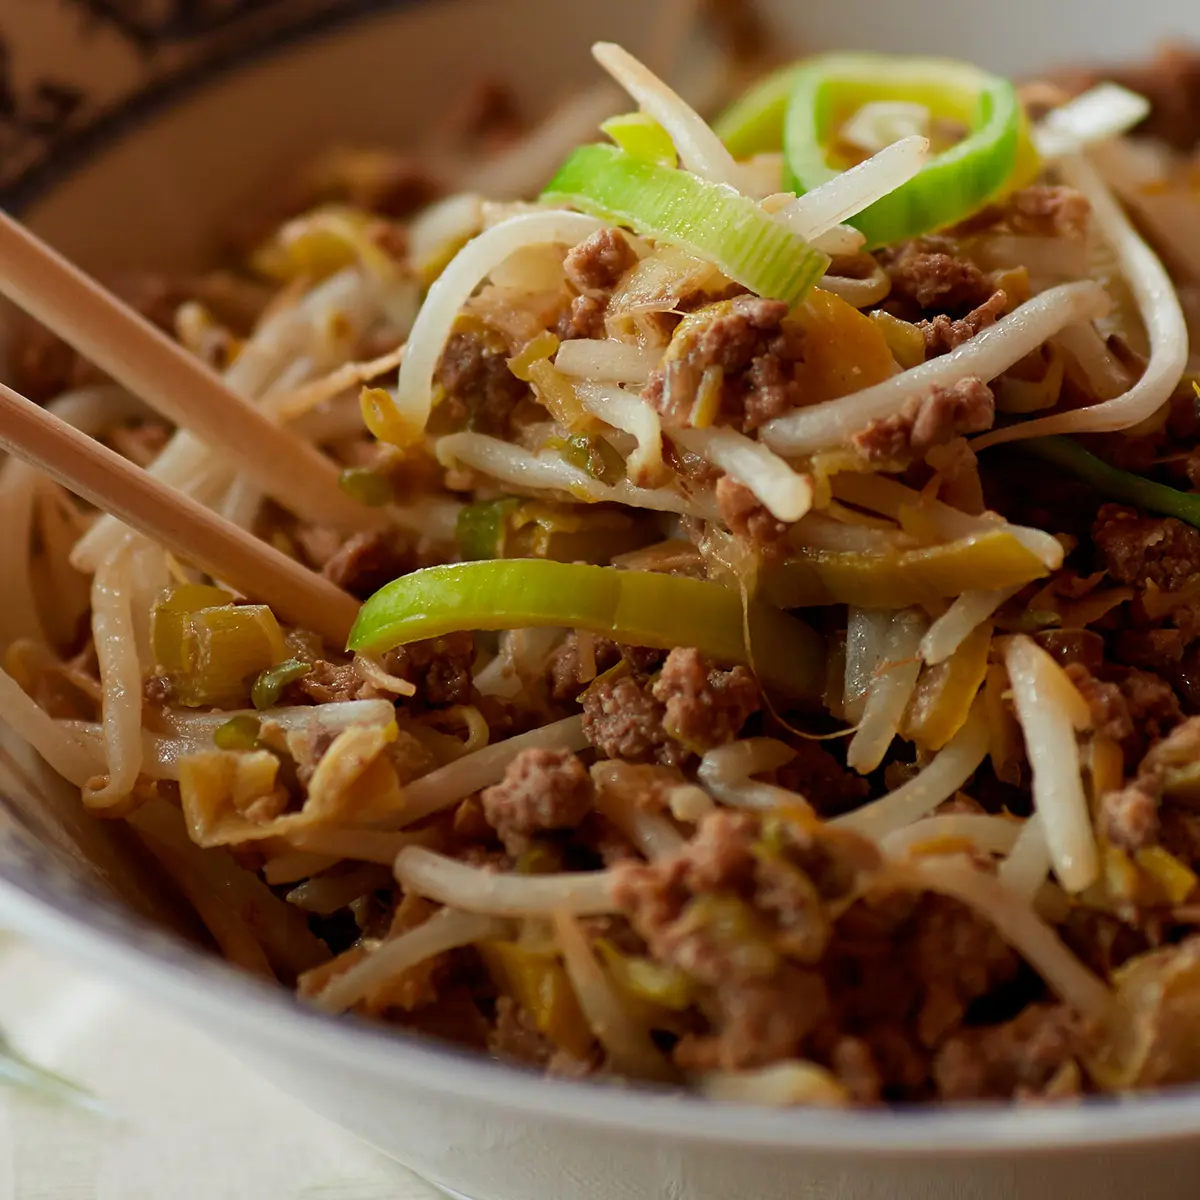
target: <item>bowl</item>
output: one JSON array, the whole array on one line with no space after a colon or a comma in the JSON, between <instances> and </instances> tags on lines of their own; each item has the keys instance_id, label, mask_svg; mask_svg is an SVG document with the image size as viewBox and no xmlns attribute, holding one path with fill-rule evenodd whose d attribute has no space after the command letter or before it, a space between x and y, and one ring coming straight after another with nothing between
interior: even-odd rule
<instances>
[{"instance_id":1,"label":"bowl","mask_svg":"<svg viewBox=\"0 0 1200 1200\"><path fill-rule=\"evenodd\" d=\"M190 946L189 923L121 827L83 816L78 796L24 749L7 740L0 748L0 922L94 970L173 1006L295 1095L450 1192L477 1200L627 1200L654 1195L680 1200L917 1199L935 1198L1192 1196L1200 1149L1200 1090L1043 1108L946 1108L889 1112L767 1111L619 1088L548 1080L361 1021L327 1019ZM0 0L4 89L0 197L55 244L93 270L144 266L185 267L211 254L218 229L295 162L331 140L401 144L420 135L451 96L482 74L507 76L530 104L597 77L586 46L600 36L646 51L662 6L634 0L567 6L552 0L214 0L210 3ZM1007 71L1028 71L1053 59L1129 58L1169 33L1200 36L1200 10L1183 0L1099 7L1089 1L845 0L826 5L774 1L770 15L798 47L847 46L955 54Z\"/></svg>"}]
</instances>

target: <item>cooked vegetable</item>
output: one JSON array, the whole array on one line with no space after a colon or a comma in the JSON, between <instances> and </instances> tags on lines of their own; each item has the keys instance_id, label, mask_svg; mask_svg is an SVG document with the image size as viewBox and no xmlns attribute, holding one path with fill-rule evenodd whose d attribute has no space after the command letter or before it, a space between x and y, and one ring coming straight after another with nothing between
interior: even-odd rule
<instances>
[{"instance_id":1,"label":"cooked vegetable","mask_svg":"<svg viewBox=\"0 0 1200 1200\"><path fill-rule=\"evenodd\" d=\"M526 501L514 496L464 506L457 517L456 540L463 557L470 560L505 558L546 558L558 561L602 563L645 544L654 535L635 516L612 507L562 505L546 501Z\"/></svg>"},{"instance_id":2,"label":"cooked vegetable","mask_svg":"<svg viewBox=\"0 0 1200 1200\"><path fill-rule=\"evenodd\" d=\"M819 697L823 678L822 642L806 624L767 606L751 603L746 611L750 645L743 638L743 605L738 592L713 583L677 576L586 565L527 560L452 565L418 570L387 585L364 604L350 639L350 649L373 653L461 629L502 629L541 625L566 626L601 634L631 645L661 647L694 646L721 662L752 662L765 681L799 697Z\"/></svg>"},{"instance_id":3,"label":"cooked vegetable","mask_svg":"<svg viewBox=\"0 0 1200 1200\"><path fill-rule=\"evenodd\" d=\"M748 158L756 154L780 151L784 147L783 132L788 105L802 66L793 64L777 71L753 87L716 119L713 127L735 158Z\"/></svg>"},{"instance_id":4,"label":"cooked vegetable","mask_svg":"<svg viewBox=\"0 0 1200 1200\"><path fill-rule=\"evenodd\" d=\"M622 150L633 157L668 167L676 167L678 159L674 144L666 130L655 120L645 113L637 112L611 118L601 124L601 128Z\"/></svg>"},{"instance_id":5,"label":"cooked vegetable","mask_svg":"<svg viewBox=\"0 0 1200 1200\"><path fill-rule=\"evenodd\" d=\"M339 487L354 499L369 507L381 507L392 502L394 495L393 485L386 475L375 469L363 467L351 467L343 470L339 476Z\"/></svg>"},{"instance_id":6,"label":"cooked vegetable","mask_svg":"<svg viewBox=\"0 0 1200 1200\"><path fill-rule=\"evenodd\" d=\"M1097 490L1106 499L1123 500L1151 511L1174 517L1200 528L1200 497L1114 467L1088 451L1071 438L1060 436L1032 439L1017 443L1015 448L1062 468Z\"/></svg>"},{"instance_id":7,"label":"cooked vegetable","mask_svg":"<svg viewBox=\"0 0 1200 1200\"><path fill-rule=\"evenodd\" d=\"M286 224L253 254L250 264L260 273L279 282L287 282L303 276L319 281L360 260L378 269L387 263L386 255L369 236L369 226L376 218L361 210L339 205L328 205L301 216Z\"/></svg>"},{"instance_id":8,"label":"cooked vegetable","mask_svg":"<svg viewBox=\"0 0 1200 1200\"><path fill-rule=\"evenodd\" d=\"M1079 893L1093 883L1098 873L1097 846L1084 793L1075 730L1087 727L1092 720L1088 705L1062 668L1028 637L1018 636L1009 639L1004 657L1033 775L1032 790L1056 874L1064 889Z\"/></svg>"},{"instance_id":9,"label":"cooked vegetable","mask_svg":"<svg viewBox=\"0 0 1200 1200\"><path fill-rule=\"evenodd\" d=\"M870 608L891 608L930 603L962 594L983 578L1004 587L1025 583L1048 574L1044 563L1012 533L999 528L994 532L977 534L940 545L876 554L814 550L799 550L781 564L764 564L760 574L760 597L781 608L792 608L844 603Z\"/></svg>"},{"instance_id":10,"label":"cooked vegetable","mask_svg":"<svg viewBox=\"0 0 1200 1200\"><path fill-rule=\"evenodd\" d=\"M697 991L695 981L679 968L657 963L650 959L624 953L608 939L599 939L595 944L615 984L630 999L674 1012L683 1012L695 1002Z\"/></svg>"},{"instance_id":11,"label":"cooked vegetable","mask_svg":"<svg viewBox=\"0 0 1200 1200\"><path fill-rule=\"evenodd\" d=\"M242 750L250 750L255 747L261 731L261 723L258 719L247 714L239 714L232 717L214 731L213 740L218 749L231 751Z\"/></svg>"},{"instance_id":12,"label":"cooked vegetable","mask_svg":"<svg viewBox=\"0 0 1200 1200\"><path fill-rule=\"evenodd\" d=\"M217 589L183 585L162 596L152 611L152 641L156 659L173 684L177 700L187 707L228 706L246 701L256 675L287 656L283 636L272 611L264 605L235 605L229 602L210 607L211 602L230 599Z\"/></svg>"},{"instance_id":13,"label":"cooked vegetable","mask_svg":"<svg viewBox=\"0 0 1200 1200\"><path fill-rule=\"evenodd\" d=\"M276 705L283 690L287 685L303 677L312 671L312 664L298 659L288 659L262 672L254 682L251 697L255 708L261 710L269 709Z\"/></svg>"},{"instance_id":14,"label":"cooked vegetable","mask_svg":"<svg viewBox=\"0 0 1200 1200\"><path fill-rule=\"evenodd\" d=\"M684 172L632 157L615 147L597 144L578 148L543 192L543 200L569 204L583 212L630 227L635 232L687 250L716 264L725 274L761 296L780 299L794 305L822 275L831 260L765 213L758 205L731 190Z\"/></svg>"},{"instance_id":15,"label":"cooked vegetable","mask_svg":"<svg viewBox=\"0 0 1200 1200\"><path fill-rule=\"evenodd\" d=\"M905 716L902 733L922 749L932 751L940 750L961 728L986 675L992 631L991 624L985 621L974 629L945 661L925 668Z\"/></svg>"},{"instance_id":16,"label":"cooked vegetable","mask_svg":"<svg viewBox=\"0 0 1200 1200\"><path fill-rule=\"evenodd\" d=\"M479 943L477 948L498 987L517 1001L532 1020L536 1029L556 1045L581 1060L587 1056L593 1040L567 975L556 955L527 947L515 942L491 940Z\"/></svg>"},{"instance_id":17,"label":"cooked vegetable","mask_svg":"<svg viewBox=\"0 0 1200 1200\"><path fill-rule=\"evenodd\" d=\"M159 598L152 612L151 637L156 663L169 673L187 669L193 654L190 621L191 614L210 607L233 605L234 597L223 589L205 585L181 584Z\"/></svg>"},{"instance_id":18,"label":"cooked vegetable","mask_svg":"<svg viewBox=\"0 0 1200 1200\"><path fill-rule=\"evenodd\" d=\"M845 1087L830 1071L816 1064L803 1061L784 1061L767 1067L744 1071L712 1071L699 1081L700 1092L710 1099L725 1103L744 1103L774 1107L814 1106L839 1108L848 1105L851 1099Z\"/></svg>"},{"instance_id":19,"label":"cooked vegetable","mask_svg":"<svg viewBox=\"0 0 1200 1200\"><path fill-rule=\"evenodd\" d=\"M829 164L839 125L865 104L884 99L918 102L939 115L963 122L970 130L960 142L934 156L917 177L851 218L849 222L864 233L872 247L898 241L963 219L1006 186L1016 170L1021 133L1021 109L1014 84L964 64L938 60L898 58L880 55L826 55L809 60L794 70L785 126L785 159L792 189L803 194L834 178L838 169Z\"/></svg>"},{"instance_id":20,"label":"cooked vegetable","mask_svg":"<svg viewBox=\"0 0 1200 1200\"><path fill-rule=\"evenodd\" d=\"M471 560L480 560L506 557L509 528L509 519L523 504L519 497L504 497L498 500L481 502L464 506L458 516L456 526L456 539L459 548L464 557Z\"/></svg>"},{"instance_id":21,"label":"cooked vegetable","mask_svg":"<svg viewBox=\"0 0 1200 1200\"><path fill-rule=\"evenodd\" d=\"M925 768L893 792L835 819L833 823L875 838L881 838L928 814L955 794L979 767L988 753L988 725L984 705L977 700L961 729Z\"/></svg>"}]
</instances>

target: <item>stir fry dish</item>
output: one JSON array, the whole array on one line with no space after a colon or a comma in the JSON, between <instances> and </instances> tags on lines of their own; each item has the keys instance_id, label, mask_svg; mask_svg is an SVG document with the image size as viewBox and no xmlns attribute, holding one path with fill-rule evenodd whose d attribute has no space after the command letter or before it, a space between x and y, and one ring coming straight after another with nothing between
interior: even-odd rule
<instances>
[{"instance_id":1,"label":"stir fry dish","mask_svg":"<svg viewBox=\"0 0 1200 1200\"><path fill-rule=\"evenodd\" d=\"M817 55L768 71L709 122L630 53L606 43L593 50L610 81L529 128L499 87L481 88L427 161L373 149L327 153L215 273L121 281L127 296L244 396L337 461L346 510L317 525L256 490L219 450L163 423L44 330L27 324L14 337L15 382L55 412L352 594L362 604L347 644L332 644L163 550L14 460L0 470L5 517L2 714L102 819L126 822L231 962L330 1014L356 1014L556 1075L686 1089L711 1098L790 1106L1059 1099L1200 1081L1200 406L1188 330L1200 316L1200 226L1194 57L1176 47L1147 69L1075 71L1019 84L963 62L848 53Z\"/></svg>"}]
</instances>

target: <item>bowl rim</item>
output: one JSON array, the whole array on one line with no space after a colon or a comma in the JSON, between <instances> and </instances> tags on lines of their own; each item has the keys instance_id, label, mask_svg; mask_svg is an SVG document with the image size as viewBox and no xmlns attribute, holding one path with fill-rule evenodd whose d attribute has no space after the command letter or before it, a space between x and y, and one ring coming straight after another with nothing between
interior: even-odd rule
<instances>
[{"instance_id":1,"label":"bowl rim","mask_svg":"<svg viewBox=\"0 0 1200 1200\"><path fill-rule=\"evenodd\" d=\"M729 1149L765 1149L828 1156L850 1153L915 1159L930 1154L975 1157L1151 1145L1196 1138L1200 1131L1200 1086L1134 1097L1092 1098L1079 1103L1028 1108L1001 1104L932 1106L899 1110L777 1110L709 1101L692 1095L549 1078L377 1022L327 1014L304 1003L285 987L251 979L213 954L160 931L114 906L100 922L81 898L32 877L18 883L9 871L0 871L0 913L13 930L90 970L163 999L207 1029L232 1030L242 1040L284 1050L333 1070L352 1070L372 1077L380 1086L425 1092L545 1122L558 1122L611 1134L707 1143Z\"/></svg>"},{"instance_id":2,"label":"bowl rim","mask_svg":"<svg viewBox=\"0 0 1200 1200\"><path fill-rule=\"evenodd\" d=\"M1092 1098L1078 1104L1025 1108L1007 1105L918 1107L902 1110L775 1110L702 1100L696 1096L549 1078L365 1019L331 1016L301 1002L284 987L256 981L198 947L160 937L147 938L148 926L126 912L99 923L77 895L0 866L0 913L12 929L91 970L157 996L210 1029L219 1027L339 1069L352 1068L387 1086L419 1090L544 1121L555 1121L621 1135L703 1142L729 1149L768 1149L830 1156L847 1153L913 1158L932 1153L974 1156L1158 1144L1200 1136L1200 1087L1126 1098ZM206 59L129 98L78 132L4 192L7 207L19 212L59 185L134 128L227 76L305 41L326 27L347 25L393 10L419 5L424 0L345 0L281 34L248 45L218 65Z\"/></svg>"}]
</instances>

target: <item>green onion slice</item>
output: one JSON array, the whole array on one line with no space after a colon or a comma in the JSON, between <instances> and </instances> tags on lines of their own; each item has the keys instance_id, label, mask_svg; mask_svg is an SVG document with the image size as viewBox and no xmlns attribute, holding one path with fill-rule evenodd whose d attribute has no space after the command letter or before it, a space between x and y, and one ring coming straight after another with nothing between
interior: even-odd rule
<instances>
[{"instance_id":1,"label":"green onion slice","mask_svg":"<svg viewBox=\"0 0 1200 1200\"><path fill-rule=\"evenodd\" d=\"M669 167L675 167L679 160L674 144L666 130L653 118L642 112L634 112L610 118L601 124L600 128L624 151L634 157Z\"/></svg>"},{"instance_id":2,"label":"green onion slice","mask_svg":"<svg viewBox=\"0 0 1200 1200\"><path fill-rule=\"evenodd\" d=\"M713 129L736 159L744 159L763 153L780 152L783 148L783 128L789 101L795 84L798 67L792 64L775 72L754 86L720 115L714 123Z\"/></svg>"},{"instance_id":3,"label":"green onion slice","mask_svg":"<svg viewBox=\"0 0 1200 1200\"><path fill-rule=\"evenodd\" d=\"M614 146L595 144L576 149L543 193L544 201L569 204L582 212L630 227L634 232L682 248L715 264L724 274L761 296L797 304L824 273L830 259L762 210L755 202L725 186L704 181L693 174L630 156Z\"/></svg>"},{"instance_id":4,"label":"green onion slice","mask_svg":"<svg viewBox=\"0 0 1200 1200\"><path fill-rule=\"evenodd\" d=\"M463 630L496 630L532 627L568 627L592 632L629 644L658 648L693 647L719 661L752 665L763 681L801 699L821 696L826 652L821 638L800 619L754 601L744 610L739 591L709 582L681 576L544 560L500 560L424 568L391 582L366 602L352 631L348 648L375 655L404 644Z\"/></svg>"},{"instance_id":5,"label":"green onion slice","mask_svg":"<svg viewBox=\"0 0 1200 1200\"><path fill-rule=\"evenodd\" d=\"M1068 437L1052 436L1013 443L1013 448L1050 462L1080 479L1108 498L1123 500L1149 511L1171 516L1200 528L1200 495L1191 494L1114 467L1088 451Z\"/></svg>"},{"instance_id":6,"label":"green onion slice","mask_svg":"<svg viewBox=\"0 0 1200 1200\"><path fill-rule=\"evenodd\" d=\"M785 167L789 184L799 195L815 189L841 173L828 159L838 130L863 104L897 100L921 104L938 116L960 121L969 131L958 143L932 158L918 175L848 220L865 235L870 246L893 243L963 219L1003 190L1017 170L1024 118L1015 86L1009 81L965 64L947 60L862 54L840 54L815 57L795 67L784 127Z\"/></svg>"},{"instance_id":7,"label":"green onion slice","mask_svg":"<svg viewBox=\"0 0 1200 1200\"><path fill-rule=\"evenodd\" d=\"M261 711L274 707L277 703L282 692L287 685L311 673L313 668L311 663L296 659L288 659L261 672L254 681L251 693L251 697L255 708Z\"/></svg>"}]
</instances>

